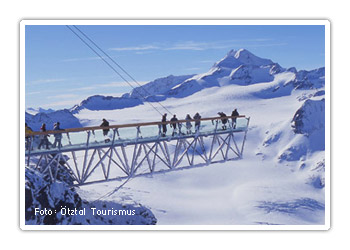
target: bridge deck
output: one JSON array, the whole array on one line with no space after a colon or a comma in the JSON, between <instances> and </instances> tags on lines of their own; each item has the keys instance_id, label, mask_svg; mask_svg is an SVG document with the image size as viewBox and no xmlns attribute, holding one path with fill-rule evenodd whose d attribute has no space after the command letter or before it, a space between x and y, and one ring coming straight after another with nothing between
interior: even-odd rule
<instances>
[{"instance_id":1,"label":"bridge deck","mask_svg":"<svg viewBox=\"0 0 350 250\"><path fill-rule=\"evenodd\" d=\"M139 143L176 140L180 138L188 138L196 136L207 136L215 134L221 134L233 132L243 132L247 130L248 120L245 116L227 118L231 118L226 124L226 129L223 129L221 119L217 117L213 118L205 118L201 119L200 128L196 132L194 122L191 123L192 127L188 132L184 119L178 122L181 126L180 132L178 126L173 136L174 129L169 126L171 122L167 122L167 131L164 137L161 134L161 128L163 123L159 122L109 126L109 133L105 137L102 130L107 128L95 127L72 129L66 129L60 133L62 136L61 142L63 146L54 147L55 137L58 133L57 131L37 132L25 136L30 136L30 146L27 146L26 155L36 155L52 153L76 151L94 148L101 148L120 145L131 145ZM42 145L40 150L38 147L42 136L48 135L49 145L49 149L46 149L46 145ZM232 118L236 118L236 126L232 127Z\"/></svg>"}]
</instances>

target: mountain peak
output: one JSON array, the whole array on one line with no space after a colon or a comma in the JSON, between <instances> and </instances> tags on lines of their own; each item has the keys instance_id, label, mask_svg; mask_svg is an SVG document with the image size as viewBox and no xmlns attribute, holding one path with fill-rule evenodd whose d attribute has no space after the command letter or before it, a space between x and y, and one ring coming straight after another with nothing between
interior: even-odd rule
<instances>
[{"instance_id":1,"label":"mountain peak","mask_svg":"<svg viewBox=\"0 0 350 250\"><path fill-rule=\"evenodd\" d=\"M260 57L254 55L254 54L247 50L242 48L243 49L235 50L233 49L229 51L225 57L214 65L214 66L218 67L235 68L236 68L242 65L252 65L257 66L270 65L274 62L269 59L260 58Z\"/></svg>"},{"instance_id":2,"label":"mountain peak","mask_svg":"<svg viewBox=\"0 0 350 250\"><path fill-rule=\"evenodd\" d=\"M256 57L256 56L252 54L252 53L247 50L242 48L243 49L240 49L237 51L236 52L234 56L234 57L238 59L243 58L249 57L252 56Z\"/></svg>"}]
</instances>

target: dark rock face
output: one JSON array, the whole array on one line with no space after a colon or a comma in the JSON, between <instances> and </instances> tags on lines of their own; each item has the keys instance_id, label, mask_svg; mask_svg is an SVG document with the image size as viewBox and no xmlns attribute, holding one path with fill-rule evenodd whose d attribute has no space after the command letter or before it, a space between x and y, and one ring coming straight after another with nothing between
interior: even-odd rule
<instances>
[{"instance_id":1,"label":"dark rock face","mask_svg":"<svg viewBox=\"0 0 350 250\"><path fill-rule=\"evenodd\" d=\"M74 179L71 177L71 173L63 166L59 165L57 175L57 182L52 182L50 178L49 171L40 172L31 168L26 168L25 175L25 220L27 225L153 225L157 223L157 220L151 211L139 204L120 204L109 201L100 201L88 202L81 199L75 188L71 187ZM57 169L53 166L51 170L55 174Z\"/></svg>"},{"instance_id":2,"label":"dark rock face","mask_svg":"<svg viewBox=\"0 0 350 250\"><path fill-rule=\"evenodd\" d=\"M323 67L311 71L301 70L296 73L296 77L293 83L296 90L297 89L315 89L319 88L324 87L325 83L325 68Z\"/></svg>"},{"instance_id":3,"label":"dark rock face","mask_svg":"<svg viewBox=\"0 0 350 250\"><path fill-rule=\"evenodd\" d=\"M309 184L313 185L313 187L320 189L324 188L325 186L325 159L324 159L321 161L317 162L315 166L311 169L312 174L309 179Z\"/></svg>"},{"instance_id":4,"label":"dark rock face","mask_svg":"<svg viewBox=\"0 0 350 250\"><path fill-rule=\"evenodd\" d=\"M57 211L60 211L62 207L66 207L72 209L76 208L81 210L82 206L82 201L79 196L75 191L74 188L69 187L67 183L63 182L59 182L51 183L45 180L45 176L37 171L26 167L25 201L25 215L27 224L55 225L62 224L70 224L72 217L68 216L60 218L57 217Z\"/></svg>"},{"instance_id":5,"label":"dark rock face","mask_svg":"<svg viewBox=\"0 0 350 250\"><path fill-rule=\"evenodd\" d=\"M312 133L317 130L324 129L325 125L325 100L324 98L321 100L313 100L309 99L305 101L301 108L298 109L293 118L292 123L292 128L296 134L304 134L308 135Z\"/></svg>"},{"instance_id":6,"label":"dark rock face","mask_svg":"<svg viewBox=\"0 0 350 250\"><path fill-rule=\"evenodd\" d=\"M278 158L279 160L284 161L295 161L299 160L304 156L306 155L308 149L305 145L301 144L299 145L293 145L286 149Z\"/></svg>"}]
</instances>

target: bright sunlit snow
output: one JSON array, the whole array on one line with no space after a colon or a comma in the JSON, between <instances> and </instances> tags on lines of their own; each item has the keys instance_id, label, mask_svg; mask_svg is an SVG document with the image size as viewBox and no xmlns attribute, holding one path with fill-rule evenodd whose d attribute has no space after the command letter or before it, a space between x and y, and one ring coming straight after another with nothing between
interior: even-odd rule
<instances>
[{"instance_id":1,"label":"bright sunlit snow","mask_svg":"<svg viewBox=\"0 0 350 250\"><path fill-rule=\"evenodd\" d=\"M175 81L169 82L165 89L161 80L153 82L150 90L163 105L180 119L184 119L187 113L193 116L197 111L204 117L216 117L218 112L224 112L229 116L235 107L242 114L251 118L243 155L244 159L191 167L163 173L155 173L130 179L119 191L105 199L109 201L139 203L151 210L157 219L157 224L168 225L228 224L235 225L276 224L290 225L301 224L325 224L325 190L324 165L325 154L324 127L324 70L317 70L310 72L287 70L267 59L260 58L245 50L229 51L227 56L216 64L205 74L182 77L180 82ZM114 100L111 107L99 107L107 100L95 96L96 105L90 99L75 107L72 113L82 126L98 126L104 117L112 124L121 124L152 121L161 121L160 115L146 102L131 98L136 96L135 92ZM79 187L78 192L83 199L94 201L119 186L124 181L114 181ZM157 93L155 84L162 85L162 91ZM164 114L165 109L157 106ZM155 100L149 99L156 106ZM120 108L115 107L119 102Z\"/></svg>"}]
</instances>

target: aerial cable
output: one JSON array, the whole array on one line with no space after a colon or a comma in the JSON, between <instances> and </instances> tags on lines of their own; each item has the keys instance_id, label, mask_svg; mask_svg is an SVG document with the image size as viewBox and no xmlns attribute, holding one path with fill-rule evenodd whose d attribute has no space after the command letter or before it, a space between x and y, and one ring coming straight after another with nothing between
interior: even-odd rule
<instances>
[{"instance_id":1,"label":"aerial cable","mask_svg":"<svg viewBox=\"0 0 350 250\"><path fill-rule=\"evenodd\" d=\"M120 65L112 58L102 49L91 39L82 31L77 27L75 25L71 25L76 29L87 39L96 47L107 57L117 66L128 76L142 89L149 95L153 98L153 100L157 102L162 108L171 114L172 114L169 110L154 98L140 83L136 80Z\"/></svg>"},{"instance_id":2,"label":"aerial cable","mask_svg":"<svg viewBox=\"0 0 350 250\"><path fill-rule=\"evenodd\" d=\"M93 48L82 38L72 29L67 25L65 26L72 31L83 43L87 46L97 55L116 73L131 87L148 103L161 115L163 114L155 107L155 106L150 103L146 101L145 97L144 97L136 90L134 88L129 82L129 81L122 76L112 65L108 62Z\"/></svg>"},{"instance_id":3,"label":"aerial cable","mask_svg":"<svg viewBox=\"0 0 350 250\"><path fill-rule=\"evenodd\" d=\"M82 38L72 29L67 25L65 26L72 31L83 43L87 46L98 56L116 73L131 87L148 103L149 104L161 115L163 115L154 105L147 101L146 100L146 98L142 95L130 84L128 80L123 77L112 65L108 62L93 48Z\"/></svg>"}]
</instances>

